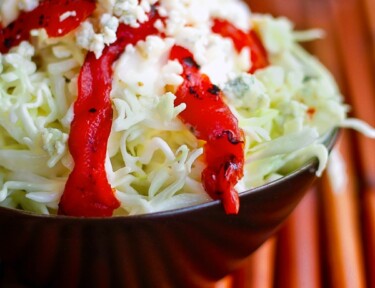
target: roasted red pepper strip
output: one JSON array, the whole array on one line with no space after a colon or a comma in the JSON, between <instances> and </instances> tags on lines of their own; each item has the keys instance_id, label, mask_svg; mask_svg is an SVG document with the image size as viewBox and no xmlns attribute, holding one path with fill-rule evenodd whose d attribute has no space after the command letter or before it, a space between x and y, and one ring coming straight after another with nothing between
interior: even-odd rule
<instances>
[{"instance_id":1,"label":"roasted red pepper strip","mask_svg":"<svg viewBox=\"0 0 375 288\"><path fill-rule=\"evenodd\" d=\"M255 31L252 30L247 33L241 30L236 27L231 23L226 20L218 19L214 19L213 22L212 31L224 37L229 38L232 40L237 51L237 52L241 52L243 48L250 48L250 57L252 65L248 73L254 73L256 70L267 67L269 64L267 52L258 36Z\"/></svg>"},{"instance_id":2,"label":"roasted red pepper strip","mask_svg":"<svg viewBox=\"0 0 375 288\"><path fill-rule=\"evenodd\" d=\"M157 30L154 26L156 20L161 19L154 8L149 14L149 20L136 28L121 24L118 29L116 42L105 48L101 57L97 60L93 52L88 53L80 73L78 84L78 98L74 105L74 116L69 137L69 148L75 163L74 169L70 175L66 184L64 192L59 204L59 214L74 216L97 217L111 216L114 209L118 208L120 204L113 194L113 190L108 182L104 164L106 156L108 138L111 130L113 112L110 97L112 86L112 65L118 58L128 44L134 44L150 35L157 34Z\"/></svg>"},{"instance_id":3,"label":"roasted red pepper strip","mask_svg":"<svg viewBox=\"0 0 375 288\"><path fill-rule=\"evenodd\" d=\"M49 37L58 37L63 36L73 30L93 12L95 8L95 1L91 0L45 0L40 3L38 7L31 11L21 13L17 19L6 27L0 30L0 53L7 53L10 48L18 45L21 41L28 40L30 36L30 31L34 29L45 28ZM60 18L64 13L68 13L66 18Z\"/></svg>"},{"instance_id":4,"label":"roasted red pepper strip","mask_svg":"<svg viewBox=\"0 0 375 288\"><path fill-rule=\"evenodd\" d=\"M239 207L239 199L237 191L234 188L239 179L243 177L244 153L244 139L243 132L238 126L238 122L236 118L231 112L228 106L224 103L221 90L211 82L208 76L200 73L199 68L192 55L188 50L180 46L174 46L171 51L170 55L170 59L179 61L183 67L183 71L182 76L185 80L178 88L176 95L175 105L186 103L186 109L180 113L180 117L183 122L191 127L191 129L198 139L206 141L204 148L204 155L207 166L202 174L202 181L205 189L210 196L214 199L221 199L227 214L234 214L238 213Z\"/></svg>"}]
</instances>

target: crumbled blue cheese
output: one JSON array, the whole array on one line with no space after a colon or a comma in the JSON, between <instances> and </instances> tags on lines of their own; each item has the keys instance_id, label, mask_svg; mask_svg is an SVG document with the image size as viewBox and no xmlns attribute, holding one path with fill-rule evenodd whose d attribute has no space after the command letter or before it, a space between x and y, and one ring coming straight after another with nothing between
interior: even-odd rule
<instances>
[{"instance_id":1,"label":"crumbled blue cheese","mask_svg":"<svg viewBox=\"0 0 375 288\"><path fill-rule=\"evenodd\" d=\"M232 41L219 35L212 33L211 28L211 19L216 17L228 20L238 27L247 30L251 27L250 18L250 11L241 1L225 0L212 1L210 0L195 0L185 1L162 0L157 10L161 16L168 16L164 25L157 23L157 28L169 37L173 38L177 44L186 48L194 54L194 58L201 67L201 71L209 76L211 80L218 85L224 85L233 73L238 73L249 70L251 63L248 49L244 49L241 53L237 53Z\"/></svg>"},{"instance_id":2,"label":"crumbled blue cheese","mask_svg":"<svg viewBox=\"0 0 375 288\"><path fill-rule=\"evenodd\" d=\"M99 26L99 33L95 32L93 24L89 21L85 21L81 24L76 33L76 39L79 46L95 53L96 57L99 58L102 54L102 52L106 45L113 44L116 40L116 33L119 23L117 18L106 13L101 16Z\"/></svg>"},{"instance_id":3,"label":"crumbled blue cheese","mask_svg":"<svg viewBox=\"0 0 375 288\"><path fill-rule=\"evenodd\" d=\"M262 82L261 82L254 76L250 74L245 73L241 73L234 78L227 82L223 90L225 95L230 102L234 107L240 107L250 109L250 110L268 108L270 105L270 98L266 91L266 89Z\"/></svg>"},{"instance_id":4,"label":"crumbled blue cheese","mask_svg":"<svg viewBox=\"0 0 375 288\"><path fill-rule=\"evenodd\" d=\"M183 68L181 64L176 60L173 61L169 60L166 65L162 67L161 72L163 80L163 82L167 85L178 86L183 83L183 78L179 75L183 73Z\"/></svg>"},{"instance_id":5,"label":"crumbled blue cheese","mask_svg":"<svg viewBox=\"0 0 375 288\"><path fill-rule=\"evenodd\" d=\"M194 26L200 23L206 23L211 18L219 18L228 20L236 26L244 30L249 30L251 24L249 20L250 11L247 5L243 1L237 0L219 0L215 1L209 0L194 0L186 1L162 0L160 3L159 13L164 15L168 14L180 23L188 23Z\"/></svg>"},{"instance_id":6,"label":"crumbled blue cheese","mask_svg":"<svg viewBox=\"0 0 375 288\"><path fill-rule=\"evenodd\" d=\"M115 0L113 7L113 14L119 18L120 22L129 25L133 27L139 27L139 23L142 23L148 20L147 13L151 11L151 6L157 2L156 0L140 0L142 1L134 0Z\"/></svg>"},{"instance_id":7,"label":"crumbled blue cheese","mask_svg":"<svg viewBox=\"0 0 375 288\"><path fill-rule=\"evenodd\" d=\"M114 91L118 85L122 86L126 82L126 88L138 95L144 95L150 97L157 97L164 94L165 85L177 85L182 83L183 79L179 74L182 73L182 66L176 61L168 61L168 57L170 50L174 43L173 39L167 38L163 38L156 36L148 36L145 41L140 41L136 46L128 45L125 51L118 61L115 67L115 79L113 82Z\"/></svg>"}]
</instances>

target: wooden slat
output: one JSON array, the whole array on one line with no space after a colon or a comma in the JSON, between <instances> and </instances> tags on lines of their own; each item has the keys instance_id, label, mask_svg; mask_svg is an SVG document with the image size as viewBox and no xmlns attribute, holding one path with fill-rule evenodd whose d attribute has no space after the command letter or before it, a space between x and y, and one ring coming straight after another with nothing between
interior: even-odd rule
<instances>
[{"instance_id":1,"label":"wooden slat","mask_svg":"<svg viewBox=\"0 0 375 288\"><path fill-rule=\"evenodd\" d=\"M332 10L329 1L304 0L304 3L306 24L306 28L315 28L322 29L325 34L323 38L308 43L308 47L311 53L317 57L327 68L333 75L343 93L345 94L346 85L345 83L342 64L340 57L339 49L336 38L337 37L332 17Z\"/></svg>"},{"instance_id":2,"label":"wooden slat","mask_svg":"<svg viewBox=\"0 0 375 288\"><path fill-rule=\"evenodd\" d=\"M321 245L322 264L326 281L321 284L325 287L366 287L365 271L365 263L367 264L369 287L375 287L375 173L375 143L359 134L345 132L340 145L340 150L343 156L348 180L347 184L336 192L330 181L342 174L333 175L325 174L320 189L320 205L324 236ZM307 46L333 73L346 99L353 108L351 115L363 119L375 127L375 0L249 0L253 11L258 12L287 16L297 23L297 28L323 28L327 33L326 38L312 43ZM362 212L365 241L361 237L359 219ZM292 252L295 258L301 256L297 248ZM292 277L284 286L293 287ZM278 265L277 270L279 274L285 267ZM286 239L292 243L290 230ZM366 263L362 254L365 247ZM352 135L355 135L356 142L352 143ZM282 240L278 238L280 250ZM315 261L313 256L308 262ZM362 205L358 205L358 201L362 201Z\"/></svg>"},{"instance_id":3,"label":"wooden slat","mask_svg":"<svg viewBox=\"0 0 375 288\"><path fill-rule=\"evenodd\" d=\"M363 199L364 218L365 242L365 248L366 254L365 252L366 258L368 287L375 287L375 275L374 271L375 267L375 188L370 188L364 192Z\"/></svg>"},{"instance_id":4,"label":"wooden slat","mask_svg":"<svg viewBox=\"0 0 375 288\"><path fill-rule=\"evenodd\" d=\"M214 284L210 287L208 288L233 288L233 279L231 275L230 275L226 277Z\"/></svg>"},{"instance_id":5,"label":"wooden slat","mask_svg":"<svg viewBox=\"0 0 375 288\"><path fill-rule=\"evenodd\" d=\"M330 0L333 10L333 18L335 25L340 52L342 56L343 64L345 71L346 80L348 83L348 99L353 107L353 116L357 117L365 121L375 127L375 80L374 82L375 69L372 65L370 48L370 44L364 20L364 15L361 14L358 0ZM361 135L357 135L359 141L358 146L358 152L360 156L363 179L365 185L375 185L375 161L368 155L375 155L375 145L374 140L365 137Z\"/></svg>"},{"instance_id":6,"label":"wooden slat","mask_svg":"<svg viewBox=\"0 0 375 288\"><path fill-rule=\"evenodd\" d=\"M303 11L303 1L299 0L288 0L287 5L285 0L261 0L259 1L247 0L247 3L249 3L252 11L261 13L270 14L277 17L278 16L287 17L292 20L293 23L299 28L304 26L305 21Z\"/></svg>"},{"instance_id":7,"label":"wooden slat","mask_svg":"<svg viewBox=\"0 0 375 288\"><path fill-rule=\"evenodd\" d=\"M331 168L324 174L319 191L322 212L321 216L324 229L324 233L323 242L325 246L324 251L326 256L325 273L325 277L329 287L336 288L357 288L366 287L365 275L361 236L360 232L358 210L357 208L358 196L356 189L356 176L353 170L348 134L344 133L335 153L331 160L335 168Z\"/></svg>"},{"instance_id":8,"label":"wooden slat","mask_svg":"<svg viewBox=\"0 0 375 288\"><path fill-rule=\"evenodd\" d=\"M369 32L368 34L371 39L372 43L372 49L373 65L375 65L375 1L373 0L364 0L362 1L361 1L363 5L362 9L364 10L366 15L367 25L369 28Z\"/></svg>"},{"instance_id":9,"label":"wooden slat","mask_svg":"<svg viewBox=\"0 0 375 288\"><path fill-rule=\"evenodd\" d=\"M276 287L281 288L321 288L319 237L316 191L313 188L304 198L288 220L286 224L282 229L278 235L277 258L277 262L278 266L276 278Z\"/></svg>"},{"instance_id":10,"label":"wooden slat","mask_svg":"<svg viewBox=\"0 0 375 288\"><path fill-rule=\"evenodd\" d=\"M375 2L367 0L357 1L356 2L347 0L343 2L332 1L332 5L336 12L334 18L339 28L339 33L340 45L348 76L348 82L350 86L350 91L349 98L354 110L354 115L375 126L375 60ZM356 134L358 146L357 152L360 160L359 172L362 190L362 213L364 225L364 232L365 238L364 245L367 268L367 278L371 287L375 287L375 275L374 271L375 263L375 246L374 242L375 228L375 206L374 202L375 194L375 141L358 134ZM349 35L353 35L352 40L349 45L344 34ZM344 20L351 16L351 21ZM353 29L349 31L344 31L348 29Z\"/></svg>"},{"instance_id":11,"label":"wooden slat","mask_svg":"<svg viewBox=\"0 0 375 288\"><path fill-rule=\"evenodd\" d=\"M275 254L276 248L276 238L272 238L265 243L250 257L246 260L241 269L237 270L233 275L233 288L272 288L274 281Z\"/></svg>"}]
</instances>

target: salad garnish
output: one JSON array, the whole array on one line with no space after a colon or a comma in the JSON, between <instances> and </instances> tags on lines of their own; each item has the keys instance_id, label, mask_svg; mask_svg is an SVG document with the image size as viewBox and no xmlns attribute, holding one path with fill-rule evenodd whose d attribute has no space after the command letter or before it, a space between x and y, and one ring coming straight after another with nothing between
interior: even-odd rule
<instances>
[{"instance_id":1,"label":"salad garnish","mask_svg":"<svg viewBox=\"0 0 375 288\"><path fill-rule=\"evenodd\" d=\"M112 88L113 71L112 66L124 50L127 45L134 44L150 35L158 34L158 30L153 26L160 17L154 7L148 15L148 21L135 28L121 23L117 31L117 41L104 49L101 56L98 60L94 52L89 52L81 69L78 81L78 97L74 105L74 118L71 124L69 139L69 149L75 164L66 184L65 189L59 204L59 214L73 216L97 217L112 216L114 210L120 206L120 202L116 198L107 178L105 164L108 138L111 132L113 113L110 95Z\"/></svg>"},{"instance_id":2,"label":"salad garnish","mask_svg":"<svg viewBox=\"0 0 375 288\"><path fill-rule=\"evenodd\" d=\"M11 23L4 28L0 30L0 53L7 53L12 47L16 46L25 40L29 39L31 30L43 28L45 29L49 37L60 37L65 35L79 26L86 18L92 14L95 9L96 5L94 0L44 0L34 9L30 11L21 13L16 20ZM66 15L66 17L61 17L62 15ZM74 13L69 12L74 11Z\"/></svg>"},{"instance_id":3,"label":"salad garnish","mask_svg":"<svg viewBox=\"0 0 375 288\"><path fill-rule=\"evenodd\" d=\"M171 50L170 59L179 61L184 69L182 75L184 82L177 88L175 104L178 105L182 103L186 103L186 109L181 112L179 116L185 124L189 126L198 139L206 141L204 147L204 156L207 167L202 171L202 182L205 189L210 196L214 199L221 199L227 214L237 214L239 210L239 200L238 193L234 187L243 176L244 156L244 138L243 131L239 128L237 119L230 110L228 106L223 100L223 94L219 87L213 84L207 75L200 73L199 66L196 62L192 53L186 49L180 46L174 46Z\"/></svg>"},{"instance_id":4,"label":"salad garnish","mask_svg":"<svg viewBox=\"0 0 375 288\"><path fill-rule=\"evenodd\" d=\"M220 19L214 19L213 22L212 31L221 35L221 36L230 38L233 42L236 49L239 53L244 49L248 49L248 53L250 54L251 64L252 64L249 73L254 73L256 70L267 67L269 65L268 56L266 50L263 45L258 35L254 30L250 30L249 32L245 32L238 28L228 21Z\"/></svg>"}]
</instances>

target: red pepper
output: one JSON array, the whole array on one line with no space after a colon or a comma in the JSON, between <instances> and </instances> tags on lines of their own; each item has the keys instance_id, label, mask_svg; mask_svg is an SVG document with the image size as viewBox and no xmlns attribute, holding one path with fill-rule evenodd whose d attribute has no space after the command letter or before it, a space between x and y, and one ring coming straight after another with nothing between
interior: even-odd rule
<instances>
[{"instance_id":1,"label":"red pepper","mask_svg":"<svg viewBox=\"0 0 375 288\"><path fill-rule=\"evenodd\" d=\"M34 29L45 28L49 37L58 37L63 36L73 30L93 12L96 6L94 0L45 0L40 3L38 7L31 11L27 12L22 12L17 19L6 27L0 30L0 53L7 53L10 48L18 45L21 41L28 40L30 36L30 31ZM76 14L61 20L60 22L60 16L67 12L72 12Z\"/></svg>"},{"instance_id":2,"label":"red pepper","mask_svg":"<svg viewBox=\"0 0 375 288\"><path fill-rule=\"evenodd\" d=\"M110 96L112 85L112 65L118 58L128 44L134 44L150 35L159 33L153 24L160 18L154 8L149 14L149 20L136 29L120 23L117 33L117 41L104 49L102 56L98 60L92 52L88 53L80 73L78 84L78 98L74 105L74 116L69 137L69 148L75 163L74 168L67 181L64 192L59 204L59 214L74 216L96 217L111 216L114 209L118 208L120 204L114 195L113 190L108 182L105 169L105 162L108 138L111 130L113 113Z\"/></svg>"},{"instance_id":3,"label":"red pepper","mask_svg":"<svg viewBox=\"0 0 375 288\"><path fill-rule=\"evenodd\" d=\"M237 52L241 52L243 48L250 48L250 57L252 64L252 66L248 72L253 74L256 70L267 67L269 64L267 52L258 36L255 31L252 30L247 33L237 28L233 24L226 20L214 19L213 24L212 31L224 37L230 38L233 42Z\"/></svg>"},{"instance_id":4,"label":"red pepper","mask_svg":"<svg viewBox=\"0 0 375 288\"><path fill-rule=\"evenodd\" d=\"M207 166L202 174L202 181L205 189L210 196L214 199L221 199L227 214L234 214L238 213L239 207L239 200L237 191L234 188L239 179L243 177L244 155L244 139L243 132L238 126L238 121L223 100L222 92L216 85L212 84L207 75L200 73L199 68L190 51L180 46L174 46L171 51L170 59L179 61L183 67L182 77L184 78L184 82L180 85L176 93L175 105L186 103L186 109L180 113L180 117L183 122L191 127L191 129L197 138L206 141L204 148L204 155Z\"/></svg>"}]
</instances>

